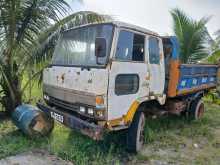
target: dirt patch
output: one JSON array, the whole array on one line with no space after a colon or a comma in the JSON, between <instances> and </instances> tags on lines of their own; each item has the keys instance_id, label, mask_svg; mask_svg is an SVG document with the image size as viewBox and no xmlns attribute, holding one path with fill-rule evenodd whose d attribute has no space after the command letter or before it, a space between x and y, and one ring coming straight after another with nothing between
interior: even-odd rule
<instances>
[{"instance_id":1,"label":"dirt patch","mask_svg":"<svg viewBox=\"0 0 220 165\"><path fill-rule=\"evenodd\" d=\"M41 150L34 150L36 151L32 151L28 152L13 156L5 158L5 159L0 160L0 165L74 165L70 162L69 162L62 160L61 159L56 157L57 156L52 155L45 151Z\"/></svg>"},{"instance_id":2,"label":"dirt patch","mask_svg":"<svg viewBox=\"0 0 220 165\"><path fill-rule=\"evenodd\" d=\"M220 128L211 129L212 131L213 136L214 137L210 138L203 136L199 136L195 138L186 137L184 138L177 135L176 139L180 140L180 142L178 141L174 141L165 147L163 143L159 142L148 144L145 147L139 155L133 164L143 164L142 162L144 162L144 164L154 165L171 165L200 164L207 164L203 162L209 162L209 164L215 165L219 165L220 159L219 155L220 153Z\"/></svg>"}]
</instances>

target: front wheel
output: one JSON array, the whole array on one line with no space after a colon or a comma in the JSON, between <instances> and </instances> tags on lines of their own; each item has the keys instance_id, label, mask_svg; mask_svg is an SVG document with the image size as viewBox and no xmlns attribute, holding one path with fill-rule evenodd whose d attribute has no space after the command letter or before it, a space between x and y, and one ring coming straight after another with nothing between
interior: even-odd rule
<instances>
[{"instance_id":1,"label":"front wheel","mask_svg":"<svg viewBox=\"0 0 220 165\"><path fill-rule=\"evenodd\" d=\"M128 130L127 139L127 147L128 151L133 152L138 152L143 148L144 142L144 138L145 132L144 134L145 120L145 116L143 112L137 112L134 117L133 121L130 126Z\"/></svg>"}]
</instances>

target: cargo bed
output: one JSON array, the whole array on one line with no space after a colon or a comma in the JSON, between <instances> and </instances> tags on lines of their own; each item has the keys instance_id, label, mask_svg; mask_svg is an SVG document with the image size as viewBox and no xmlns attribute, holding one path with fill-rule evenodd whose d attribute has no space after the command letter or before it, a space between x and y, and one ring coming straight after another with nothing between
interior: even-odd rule
<instances>
[{"instance_id":1,"label":"cargo bed","mask_svg":"<svg viewBox=\"0 0 220 165\"><path fill-rule=\"evenodd\" d=\"M217 86L218 65L202 64L185 64L181 63L180 56L180 48L178 40L175 36L173 37L164 37L163 40L164 51L165 61L166 78L165 93L166 93L168 97L176 97L178 96L196 93L198 91L206 90L207 91Z\"/></svg>"},{"instance_id":2,"label":"cargo bed","mask_svg":"<svg viewBox=\"0 0 220 165\"><path fill-rule=\"evenodd\" d=\"M169 80L169 87L168 92L170 97L180 96L183 95L195 93L195 92L203 90L208 90L217 86L217 79L218 65L197 64L180 64L178 65L172 67L172 68Z\"/></svg>"}]
</instances>

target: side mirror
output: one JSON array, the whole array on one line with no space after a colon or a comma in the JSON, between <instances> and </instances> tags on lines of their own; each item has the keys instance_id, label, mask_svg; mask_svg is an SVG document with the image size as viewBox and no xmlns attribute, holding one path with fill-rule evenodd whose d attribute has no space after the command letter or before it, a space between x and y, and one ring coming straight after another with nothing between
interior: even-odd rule
<instances>
[{"instance_id":1,"label":"side mirror","mask_svg":"<svg viewBox=\"0 0 220 165\"><path fill-rule=\"evenodd\" d=\"M96 38L95 43L95 55L97 58L100 57L105 57L106 55L106 44L107 46L106 39L104 38Z\"/></svg>"}]
</instances>

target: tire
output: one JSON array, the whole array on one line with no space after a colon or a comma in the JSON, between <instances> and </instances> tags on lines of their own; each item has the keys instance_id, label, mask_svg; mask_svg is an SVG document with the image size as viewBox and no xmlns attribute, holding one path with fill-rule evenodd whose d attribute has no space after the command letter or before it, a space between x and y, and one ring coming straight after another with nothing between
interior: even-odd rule
<instances>
[{"instance_id":1,"label":"tire","mask_svg":"<svg viewBox=\"0 0 220 165\"><path fill-rule=\"evenodd\" d=\"M203 117L203 115L205 111L205 109L203 101L200 99L195 100L193 101L189 111L189 115L190 119L194 120L198 120Z\"/></svg>"},{"instance_id":2,"label":"tire","mask_svg":"<svg viewBox=\"0 0 220 165\"><path fill-rule=\"evenodd\" d=\"M129 152L133 152L135 153L139 152L143 148L144 142L144 137L145 117L144 113L140 111L138 111L135 115L133 121L130 126L128 130L127 137L127 149Z\"/></svg>"}]
</instances>

